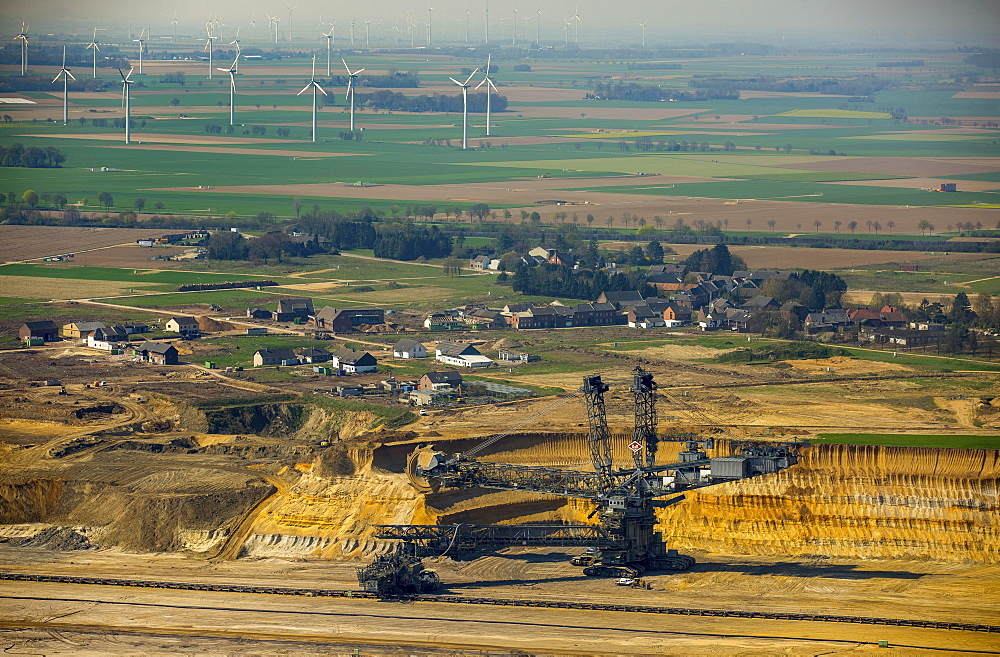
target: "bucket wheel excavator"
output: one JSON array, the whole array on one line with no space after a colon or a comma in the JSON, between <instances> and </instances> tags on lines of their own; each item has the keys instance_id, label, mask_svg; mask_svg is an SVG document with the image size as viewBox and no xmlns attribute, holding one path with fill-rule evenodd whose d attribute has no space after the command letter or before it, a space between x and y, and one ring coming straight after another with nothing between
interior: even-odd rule
<instances>
[{"instance_id":1,"label":"bucket wheel excavator","mask_svg":"<svg viewBox=\"0 0 1000 657\"><path fill-rule=\"evenodd\" d=\"M378 525L376 537L400 541L397 552L415 563L424 557L476 553L511 546L574 546L586 549L569 560L590 577L636 577L649 570L683 571L695 564L692 557L667 549L660 533L655 531L655 509L681 502L684 491L774 472L793 466L798 457L795 444L748 442L734 444L732 456L709 458L705 450L713 447L712 440L689 434L661 436L657 432L657 385L652 374L637 366L633 372L634 432L629 446L635 467L614 469L604 398L609 388L600 375L586 376L578 393L567 395L534 416L528 417L504 433L494 435L465 453L415 452L407 465L411 480L420 491L436 491L442 488L484 488L513 491L525 491L592 501L598 521L595 525L514 525ZM486 447L567 401L583 395L588 419L588 441L593 471L574 471L555 468L478 461L474 457ZM656 465L658 442L684 442L675 463ZM365 588L387 588L367 579L379 569L359 569L359 580Z\"/></svg>"}]
</instances>

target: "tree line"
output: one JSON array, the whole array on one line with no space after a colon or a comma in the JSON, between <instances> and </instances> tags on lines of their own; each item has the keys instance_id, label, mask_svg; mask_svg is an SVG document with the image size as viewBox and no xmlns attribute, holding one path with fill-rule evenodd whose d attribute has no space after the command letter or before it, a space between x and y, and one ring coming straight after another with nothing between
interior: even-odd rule
<instances>
[{"instance_id":1,"label":"tree line","mask_svg":"<svg viewBox=\"0 0 1000 657\"><path fill-rule=\"evenodd\" d=\"M690 92L673 89L665 89L658 86L644 85L636 83L613 82L599 83L595 85L593 93L585 95L589 99L633 101L638 102L658 102L666 100L685 101L722 100L739 100L739 91L720 87L700 88Z\"/></svg>"},{"instance_id":2,"label":"tree line","mask_svg":"<svg viewBox=\"0 0 1000 657\"><path fill-rule=\"evenodd\" d=\"M16 143L6 147L0 145L0 167L52 168L59 168L66 159L65 153L54 147L41 148L33 146L25 148L23 144Z\"/></svg>"},{"instance_id":3,"label":"tree line","mask_svg":"<svg viewBox=\"0 0 1000 657\"><path fill-rule=\"evenodd\" d=\"M425 227L406 222L384 224L379 228L374 244L374 255L378 257L408 261L424 258L428 259L447 257L451 253L453 246L452 238L442 232L437 226Z\"/></svg>"},{"instance_id":4,"label":"tree line","mask_svg":"<svg viewBox=\"0 0 1000 657\"><path fill-rule=\"evenodd\" d=\"M415 112L463 112L463 101L462 94L451 95L435 94L431 95L409 96L396 92L385 90L380 90L372 93L356 95L356 104L384 110ZM468 112L481 113L486 112L486 101L487 95L483 93L469 93L468 98ZM505 96L491 94L491 112L502 112L506 110L508 102Z\"/></svg>"},{"instance_id":5,"label":"tree line","mask_svg":"<svg viewBox=\"0 0 1000 657\"><path fill-rule=\"evenodd\" d=\"M728 78L696 75L689 81L689 85L695 88L722 89L733 91L745 90L806 93L807 92L853 96L869 96L877 92L891 87L895 84L890 80L879 78L873 75L861 75L847 78L839 77L793 77L759 76L743 78Z\"/></svg>"},{"instance_id":6,"label":"tree line","mask_svg":"<svg viewBox=\"0 0 1000 657\"><path fill-rule=\"evenodd\" d=\"M639 291L645 297L654 296L655 291L645 283L645 274L641 271L609 273L601 269L588 269L576 270L558 265L546 264L531 267L521 264L508 280L513 290L526 295L557 297L593 301L604 291Z\"/></svg>"}]
</instances>

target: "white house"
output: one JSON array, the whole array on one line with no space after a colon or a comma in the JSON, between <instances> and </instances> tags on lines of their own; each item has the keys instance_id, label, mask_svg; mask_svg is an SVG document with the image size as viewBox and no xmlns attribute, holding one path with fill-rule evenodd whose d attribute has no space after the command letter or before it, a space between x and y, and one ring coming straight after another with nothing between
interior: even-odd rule
<instances>
[{"instance_id":1,"label":"white house","mask_svg":"<svg viewBox=\"0 0 1000 657\"><path fill-rule=\"evenodd\" d=\"M93 348L108 351L118 348L120 344L128 342L128 334L120 327L114 327L112 328L100 328L87 336L87 346Z\"/></svg>"},{"instance_id":2,"label":"white house","mask_svg":"<svg viewBox=\"0 0 1000 657\"><path fill-rule=\"evenodd\" d=\"M436 359L441 362L451 365L461 367L488 367L494 364L492 360L484 356L471 344L446 341L442 341L437 344L436 351Z\"/></svg>"},{"instance_id":3,"label":"white house","mask_svg":"<svg viewBox=\"0 0 1000 657\"><path fill-rule=\"evenodd\" d=\"M333 364L339 369L347 373L358 373L373 372L377 371L377 360L369 353L365 351L359 351L344 347L334 352L332 360Z\"/></svg>"},{"instance_id":4,"label":"white house","mask_svg":"<svg viewBox=\"0 0 1000 657\"><path fill-rule=\"evenodd\" d=\"M178 333L183 336L192 335L197 335L199 332L199 326L197 321L194 317L184 316L176 316L170 318L165 324L165 330Z\"/></svg>"},{"instance_id":5,"label":"white house","mask_svg":"<svg viewBox=\"0 0 1000 657\"><path fill-rule=\"evenodd\" d=\"M397 358L403 358L407 359L416 358L423 358L427 357L427 351L425 346L421 343L417 341L404 338L398 341L393 347L393 356Z\"/></svg>"}]
</instances>

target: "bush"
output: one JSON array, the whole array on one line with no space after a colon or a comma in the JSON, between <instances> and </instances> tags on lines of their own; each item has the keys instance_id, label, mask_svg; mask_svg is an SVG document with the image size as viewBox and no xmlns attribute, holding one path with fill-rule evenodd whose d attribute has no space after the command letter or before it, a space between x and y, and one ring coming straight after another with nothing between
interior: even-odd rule
<instances>
[{"instance_id":1,"label":"bush","mask_svg":"<svg viewBox=\"0 0 1000 657\"><path fill-rule=\"evenodd\" d=\"M723 363L743 363L763 361L776 361L794 359L818 359L850 355L845 350L809 342L791 342L789 343L769 343L749 348L738 349L718 356L716 360Z\"/></svg>"}]
</instances>

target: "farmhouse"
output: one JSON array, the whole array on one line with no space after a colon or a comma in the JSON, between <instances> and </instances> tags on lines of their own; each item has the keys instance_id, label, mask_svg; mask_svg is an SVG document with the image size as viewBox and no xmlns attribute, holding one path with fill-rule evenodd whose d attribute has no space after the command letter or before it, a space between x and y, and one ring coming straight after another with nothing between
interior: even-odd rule
<instances>
[{"instance_id":1,"label":"farmhouse","mask_svg":"<svg viewBox=\"0 0 1000 657\"><path fill-rule=\"evenodd\" d=\"M312 316L313 323L318 327L327 328L339 333L352 332L357 326L366 325L375 325L385 323L385 309L372 307L350 308L335 308L327 306Z\"/></svg>"},{"instance_id":2,"label":"farmhouse","mask_svg":"<svg viewBox=\"0 0 1000 657\"><path fill-rule=\"evenodd\" d=\"M377 369L377 360L369 353L365 351L359 351L345 347L334 352L332 362L341 370L347 373L356 373L375 372Z\"/></svg>"},{"instance_id":3,"label":"farmhouse","mask_svg":"<svg viewBox=\"0 0 1000 657\"><path fill-rule=\"evenodd\" d=\"M63 337L73 339L84 339L98 329L107 327L103 322L93 321L83 321L81 322L76 322L65 325L62 328Z\"/></svg>"},{"instance_id":4,"label":"farmhouse","mask_svg":"<svg viewBox=\"0 0 1000 657\"><path fill-rule=\"evenodd\" d=\"M463 379L460 373L453 371L445 371L443 372L429 372L423 375L419 381L418 386L418 390L433 392L448 389L457 388L462 384Z\"/></svg>"},{"instance_id":5,"label":"farmhouse","mask_svg":"<svg viewBox=\"0 0 1000 657\"><path fill-rule=\"evenodd\" d=\"M269 311L263 308L248 308L246 314L248 318L260 320L265 319L271 319L272 315L271 311Z\"/></svg>"},{"instance_id":6,"label":"farmhouse","mask_svg":"<svg viewBox=\"0 0 1000 657\"><path fill-rule=\"evenodd\" d=\"M145 341L132 352L144 361L162 365L174 365L178 364L178 351L174 346L168 343L161 343L149 341Z\"/></svg>"},{"instance_id":7,"label":"farmhouse","mask_svg":"<svg viewBox=\"0 0 1000 657\"><path fill-rule=\"evenodd\" d=\"M197 321L194 317L184 316L176 316L170 318L165 324L165 330L178 333L182 336L187 337L196 337L199 333L199 326Z\"/></svg>"},{"instance_id":8,"label":"farmhouse","mask_svg":"<svg viewBox=\"0 0 1000 657\"><path fill-rule=\"evenodd\" d=\"M255 367L281 365L283 366L300 364L298 358L291 348L265 348L257 351L253 357L253 363Z\"/></svg>"},{"instance_id":9,"label":"farmhouse","mask_svg":"<svg viewBox=\"0 0 1000 657\"><path fill-rule=\"evenodd\" d=\"M272 318L276 321L293 321L297 319L303 322L308 320L314 313L313 303L311 299L305 298L284 298L279 300L277 310L272 314Z\"/></svg>"},{"instance_id":10,"label":"farmhouse","mask_svg":"<svg viewBox=\"0 0 1000 657\"><path fill-rule=\"evenodd\" d=\"M116 326L111 328L100 328L96 330L87 337L87 344L89 347L108 351L118 348L119 343L128 343L128 335L123 327Z\"/></svg>"},{"instance_id":11,"label":"farmhouse","mask_svg":"<svg viewBox=\"0 0 1000 657\"><path fill-rule=\"evenodd\" d=\"M332 357L332 353L321 347L306 347L294 350L294 352L299 362L305 364L313 364L331 361Z\"/></svg>"},{"instance_id":12,"label":"farmhouse","mask_svg":"<svg viewBox=\"0 0 1000 657\"><path fill-rule=\"evenodd\" d=\"M59 340L59 329L53 320L26 321L20 328L18 334L19 339L24 340L31 338L39 338L46 342Z\"/></svg>"},{"instance_id":13,"label":"farmhouse","mask_svg":"<svg viewBox=\"0 0 1000 657\"><path fill-rule=\"evenodd\" d=\"M427 351L425 346L421 343L417 341L404 338L398 341L393 347L393 356L397 358L403 358L407 359L416 358L423 358L427 357Z\"/></svg>"},{"instance_id":14,"label":"farmhouse","mask_svg":"<svg viewBox=\"0 0 1000 657\"><path fill-rule=\"evenodd\" d=\"M441 362L451 365L463 367L488 367L493 364L492 360L484 356L471 344L447 341L440 341L436 347L436 359Z\"/></svg>"}]
</instances>

